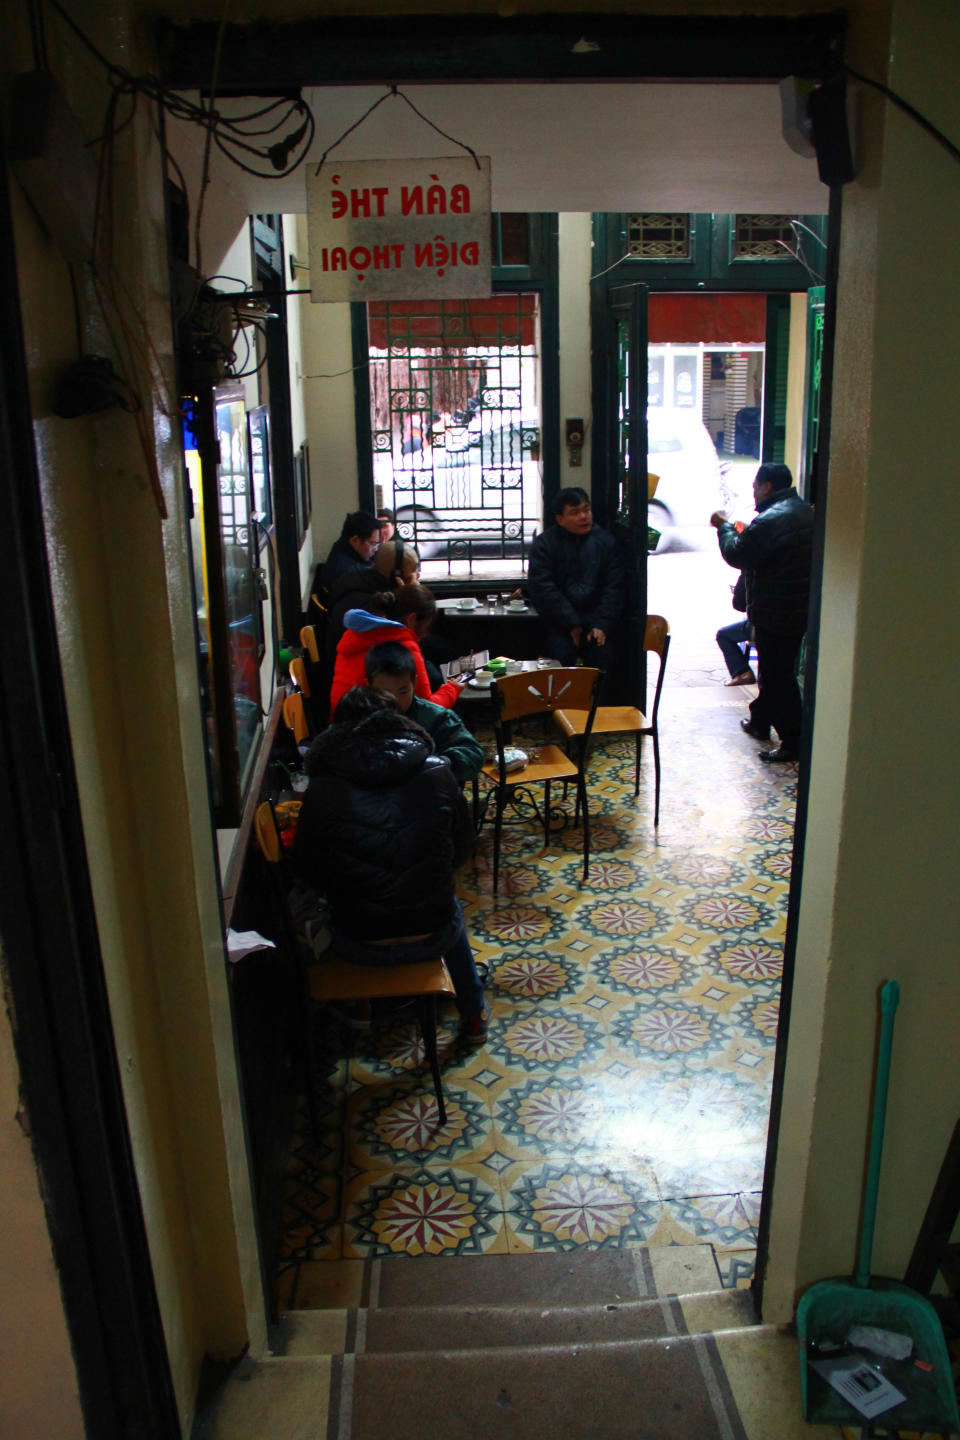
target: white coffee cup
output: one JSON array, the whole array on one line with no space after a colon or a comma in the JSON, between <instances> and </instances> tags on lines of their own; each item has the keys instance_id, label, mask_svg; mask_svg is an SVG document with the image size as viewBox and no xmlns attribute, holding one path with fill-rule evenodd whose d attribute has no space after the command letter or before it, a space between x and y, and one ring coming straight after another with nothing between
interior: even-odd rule
<instances>
[{"instance_id":1,"label":"white coffee cup","mask_svg":"<svg viewBox=\"0 0 960 1440\"><path fill-rule=\"evenodd\" d=\"M526 604L524 600L520 599L514 599L509 602L509 609L515 611L520 611L526 609Z\"/></svg>"},{"instance_id":2,"label":"white coffee cup","mask_svg":"<svg viewBox=\"0 0 960 1440\"><path fill-rule=\"evenodd\" d=\"M465 610L471 610L476 608L478 602L475 597L462 597L457 602L458 608Z\"/></svg>"}]
</instances>

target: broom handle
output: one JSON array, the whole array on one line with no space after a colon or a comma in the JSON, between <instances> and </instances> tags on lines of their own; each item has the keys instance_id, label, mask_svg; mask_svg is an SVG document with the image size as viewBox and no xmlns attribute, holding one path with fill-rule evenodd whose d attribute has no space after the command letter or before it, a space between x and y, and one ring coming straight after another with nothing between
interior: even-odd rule
<instances>
[{"instance_id":1,"label":"broom handle","mask_svg":"<svg viewBox=\"0 0 960 1440\"><path fill-rule=\"evenodd\" d=\"M898 981L886 981L881 990L881 1030L878 1051L870 1146L855 1283L859 1288L867 1288L869 1283L881 1164L895 1016L899 1001L900 988Z\"/></svg>"}]
</instances>

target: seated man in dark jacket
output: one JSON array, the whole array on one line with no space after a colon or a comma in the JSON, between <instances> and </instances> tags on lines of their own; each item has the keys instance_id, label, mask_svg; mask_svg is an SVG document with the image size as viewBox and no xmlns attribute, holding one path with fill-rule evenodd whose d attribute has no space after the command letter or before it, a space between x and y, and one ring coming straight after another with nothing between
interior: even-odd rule
<instances>
[{"instance_id":1,"label":"seated man in dark jacket","mask_svg":"<svg viewBox=\"0 0 960 1440\"><path fill-rule=\"evenodd\" d=\"M420 567L419 557L415 549L398 538L380 544L374 555L372 565L353 569L344 574L330 588L330 604L326 627L325 650L332 671L336 650L344 630L344 617L349 609L370 609L370 598L377 593L399 588L418 579Z\"/></svg>"},{"instance_id":2,"label":"seated man in dark jacket","mask_svg":"<svg viewBox=\"0 0 960 1440\"><path fill-rule=\"evenodd\" d=\"M740 534L722 511L711 515L711 522L718 530L719 548L726 562L744 573L747 617L754 629L759 669L759 694L750 706L751 718L740 722L743 729L758 740L769 740L771 724L778 732L780 745L760 752L761 760L779 762L797 759L801 720L801 699L796 677L796 661L807 623L814 515L813 507L798 496L788 466L769 462L758 467L753 486L757 516Z\"/></svg>"},{"instance_id":3,"label":"seated man in dark jacket","mask_svg":"<svg viewBox=\"0 0 960 1440\"><path fill-rule=\"evenodd\" d=\"M346 514L340 535L331 547L322 570L324 583L330 590L339 578L351 570L362 569L371 566L373 554L380 543L380 521L374 516L362 510Z\"/></svg>"},{"instance_id":4,"label":"seated man in dark jacket","mask_svg":"<svg viewBox=\"0 0 960 1440\"><path fill-rule=\"evenodd\" d=\"M567 666L574 663L579 655L586 665L605 670L611 669L615 660L611 639L623 609L625 588L623 556L614 538L594 523L589 495L581 487L569 487L558 492L554 504L555 524L536 537L531 548L527 592L548 626L548 652Z\"/></svg>"},{"instance_id":5,"label":"seated man in dark jacket","mask_svg":"<svg viewBox=\"0 0 960 1440\"><path fill-rule=\"evenodd\" d=\"M305 764L310 781L299 818L293 861L303 878L327 896L334 924L334 949L347 959L379 964L415 961L443 954L452 980L467 1042L480 1045L486 1039L488 1015L455 888L456 871L473 853L474 833L466 801L446 761L432 754L432 743L422 728L399 713L392 698L381 691L356 687L346 693L335 711L334 723L314 741Z\"/></svg>"}]
</instances>

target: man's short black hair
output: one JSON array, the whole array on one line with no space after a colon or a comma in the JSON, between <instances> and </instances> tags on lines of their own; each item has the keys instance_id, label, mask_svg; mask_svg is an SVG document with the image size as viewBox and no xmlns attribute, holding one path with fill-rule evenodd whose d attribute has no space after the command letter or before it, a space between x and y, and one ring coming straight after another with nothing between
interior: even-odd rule
<instances>
[{"instance_id":1,"label":"man's short black hair","mask_svg":"<svg viewBox=\"0 0 960 1440\"><path fill-rule=\"evenodd\" d=\"M347 514L344 520L340 538L345 541L353 537L369 539L372 534L380 530L380 523L377 517L359 510Z\"/></svg>"},{"instance_id":2,"label":"man's short black hair","mask_svg":"<svg viewBox=\"0 0 960 1440\"><path fill-rule=\"evenodd\" d=\"M372 684L377 675L384 674L394 677L406 676L415 680L416 676L416 664L413 654L407 647L396 641L386 641L371 647L365 658L365 672L368 685Z\"/></svg>"},{"instance_id":3,"label":"man's short black hair","mask_svg":"<svg viewBox=\"0 0 960 1440\"><path fill-rule=\"evenodd\" d=\"M394 511L389 508L384 506L377 509L377 518L380 520L386 520L393 524L396 524L396 516Z\"/></svg>"},{"instance_id":4,"label":"man's short black hair","mask_svg":"<svg viewBox=\"0 0 960 1440\"><path fill-rule=\"evenodd\" d=\"M762 483L770 483L774 490L790 489L794 483L791 471L787 465L780 463L766 463L760 465L756 473L755 479Z\"/></svg>"},{"instance_id":5,"label":"man's short black hair","mask_svg":"<svg viewBox=\"0 0 960 1440\"><path fill-rule=\"evenodd\" d=\"M584 503L590 504L590 495L581 487L566 487L558 492L554 500L553 511L554 516L561 515L567 506L578 507Z\"/></svg>"}]
</instances>

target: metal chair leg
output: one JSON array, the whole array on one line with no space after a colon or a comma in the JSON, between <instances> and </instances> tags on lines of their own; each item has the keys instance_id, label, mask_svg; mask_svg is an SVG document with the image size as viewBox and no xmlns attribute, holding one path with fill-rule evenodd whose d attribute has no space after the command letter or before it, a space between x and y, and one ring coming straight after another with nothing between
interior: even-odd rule
<instances>
[{"instance_id":1,"label":"metal chair leg","mask_svg":"<svg viewBox=\"0 0 960 1440\"><path fill-rule=\"evenodd\" d=\"M438 1105L439 1119L441 1126L446 1124L447 1117L439 1064L437 1047L436 996L418 996L418 1004L421 1032L423 1037L425 1050L432 1075Z\"/></svg>"},{"instance_id":2,"label":"metal chair leg","mask_svg":"<svg viewBox=\"0 0 960 1440\"><path fill-rule=\"evenodd\" d=\"M589 867L590 843L589 816L585 782L582 774L578 779L578 788L582 803L584 839L584 867L582 881L586 883Z\"/></svg>"},{"instance_id":3,"label":"metal chair leg","mask_svg":"<svg viewBox=\"0 0 960 1440\"><path fill-rule=\"evenodd\" d=\"M639 794L642 748L642 732L638 730L635 737L635 799Z\"/></svg>"},{"instance_id":4,"label":"metal chair leg","mask_svg":"<svg viewBox=\"0 0 960 1440\"><path fill-rule=\"evenodd\" d=\"M493 894L497 893L503 812L505 801L503 789L498 787L496 795L496 808L494 824L493 880Z\"/></svg>"},{"instance_id":5,"label":"metal chair leg","mask_svg":"<svg viewBox=\"0 0 960 1440\"><path fill-rule=\"evenodd\" d=\"M549 847L550 839L550 805L551 783L548 779L544 785L544 844L545 848Z\"/></svg>"},{"instance_id":6,"label":"metal chair leg","mask_svg":"<svg viewBox=\"0 0 960 1440\"><path fill-rule=\"evenodd\" d=\"M661 775L660 764L659 741L657 733L655 729L652 736L653 740L655 771L655 829L659 822L660 794L660 783Z\"/></svg>"}]
</instances>

